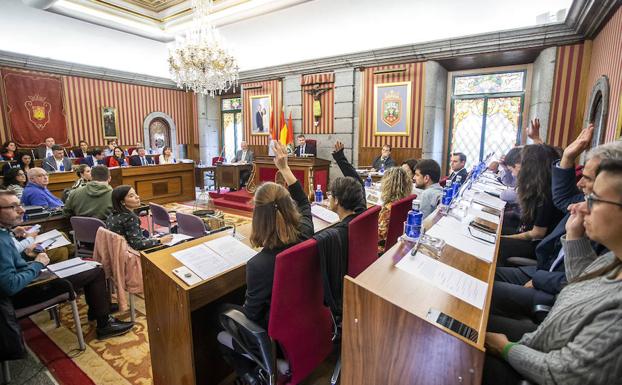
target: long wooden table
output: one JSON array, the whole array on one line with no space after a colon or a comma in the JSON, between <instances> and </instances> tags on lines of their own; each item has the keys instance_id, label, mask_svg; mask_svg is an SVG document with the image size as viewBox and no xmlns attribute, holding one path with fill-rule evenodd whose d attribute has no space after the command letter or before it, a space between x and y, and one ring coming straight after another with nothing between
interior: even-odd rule
<instances>
[{"instance_id":1,"label":"long wooden table","mask_svg":"<svg viewBox=\"0 0 622 385\"><path fill-rule=\"evenodd\" d=\"M447 245L438 260L489 284L484 309L477 308L394 266L396 262L415 245L410 242L399 242L356 278L345 277L342 352L342 385L408 384L480 384L485 354L484 343L497 257L489 264L473 256ZM429 309L436 309L476 330L479 338L474 342L426 318ZM497 255L502 224L498 224L495 255Z\"/></svg>"},{"instance_id":2,"label":"long wooden table","mask_svg":"<svg viewBox=\"0 0 622 385\"><path fill-rule=\"evenodd\" d=\"M115 187L123 184L132 186L140 197L142 201L148 201L158 203L164 203L190 201L195 199L195 184L194 163L178 163L174 164L144 166L122 167L110 169L111 179L111 185Z\"/></svg>"}]
</instances>

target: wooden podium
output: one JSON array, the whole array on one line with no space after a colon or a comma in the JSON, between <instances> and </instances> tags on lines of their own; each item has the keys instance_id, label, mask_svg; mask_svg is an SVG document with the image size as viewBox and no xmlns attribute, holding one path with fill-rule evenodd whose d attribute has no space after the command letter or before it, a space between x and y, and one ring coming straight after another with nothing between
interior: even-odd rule
<instances>
[{"instance_id":1,"label":"wooden podium","mask_svg":"<svg viewBox=\"0 0 622 385\"><path fill-rule=\"evenodd\" d=\"M311 198L317 184L321 185L322 190L325 194L329 180L329 172L331 161L314 157L288 157L288 163L293 173L302 184L303 190L307 191ZM255 166L255 177L254 181L257 186L262 182L269 181L274 182L278 170L274 164L273 157L267 156L257 156L254 162Z\"/></svg>"},{"instance_id":2,"label":"wooden podium","mask_svg":"<svg viewBox=\"0 0 622 385\"><path fill-rule=\"evenodd\" d=\"M195 186L194 163L178 163L172 164L145 166L122 167L110 169L111 181L111 186L115 187L119 185L124 184L132 186L140 197L142 201L148 201L158 203L164 203L190 201L195 199Z\"/></svg>"},{"instance_id":3,"label":"wooden podium","mask_svg":"<svg viewBox=\"0 0 622 385\"><path fill-rule=\"evenodd\" d=\"M345 276L344 281L344 299L341 385L410 384L468 384L477 385L481 383L485 352L484 344L496 264L496 257L489 263L447 245L438 260L488 284L488 289L482 310L394 266L401 257L410 259L410 251L415 244L408 242L399 242L356 278ZM437 310L474 329L478 334L477 340L473 341L429 319L428 311L432 309ZM498 251L502 222L498 226L495 256Z\"/></svg>"},{"instance_id":4,"label":"wooden podium","mask_svg":"<svg viewBox=\"0 0 622 385\"><path fill-rule=\"evenodd\" d=\"M239 189L241 177L241 173L245 170L250 174L252 168L252 164L244 164L241 163L237 164L220 164L216 166L216 187L227 187L231 189Z\"/></svg>"}]
</instances>

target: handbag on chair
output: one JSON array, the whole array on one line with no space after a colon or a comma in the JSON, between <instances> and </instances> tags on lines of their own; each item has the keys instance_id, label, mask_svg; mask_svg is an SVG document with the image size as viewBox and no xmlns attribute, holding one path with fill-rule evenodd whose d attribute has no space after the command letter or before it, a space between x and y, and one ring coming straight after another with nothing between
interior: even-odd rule
<instances>
[{"instance_id":1,"label":"handbag on chair","mask_svg":"<svg viewBox=\"0 0 622 385\"><path fill-rule=\"evenodd\" d=\"M0 361L14 360L24 358L26 351L21 332L16 316L14 308L10 298L6 297L4 298L0 298Z\"/></svg>"}]
</instances>

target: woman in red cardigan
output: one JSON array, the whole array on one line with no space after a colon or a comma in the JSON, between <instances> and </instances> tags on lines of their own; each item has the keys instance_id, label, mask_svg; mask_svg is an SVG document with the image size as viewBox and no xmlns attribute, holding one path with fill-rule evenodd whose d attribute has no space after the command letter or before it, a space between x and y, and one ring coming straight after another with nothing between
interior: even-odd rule
<instances>
[{"instance_id":1,"label":"woman in red cardigan","mask_svg":"<svg viewBox=\"0 0 622 385\"><path fill-rule=\"evenodd\" d=\"M108 158L107 166L109 167L113 167L126 166L128 165L125 158L124 154L124 150L120 147L115 147L113 151L113 155Z\"/></svg>"}]
</instances>

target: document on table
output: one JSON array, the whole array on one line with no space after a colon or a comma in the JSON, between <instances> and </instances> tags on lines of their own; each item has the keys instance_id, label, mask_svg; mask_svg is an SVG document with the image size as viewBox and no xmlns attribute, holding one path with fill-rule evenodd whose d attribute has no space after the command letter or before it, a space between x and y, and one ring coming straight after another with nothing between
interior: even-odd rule
<instances>
[{"instance_id":1,"label":"document on table","mask_svg":"<svg viewBox=\"0 0 622 385\"><path fill-rule=\"evenodd\" d=\"M55 229L48 232L38 235L35 239L34 243L43 243L47 241L45 245L42 246L48 250L53 249L71 244L71 242L64 237L62 233Z\"/></svg>"},{"instance_id":2,"label":"document on table","mask_svg":"<svg viewBox=\"0 0 622 385\"><path fill-rule=\"evenodd\" d=\"M491 263L494 258L495 245L473 237L469 234L468 223L463 223L451 217L442 217L426 234L430 236L442 239L448 244L455 248L460 250L486 262Z\"/></svg>"},{"instance_id":3,"label":"document on table","mask_svg":"<svg viewBox=\"0 0 622 385\"><path fill-rule=\"evenodd\" d=\"M475 202L488 207L493 208L497 210L503 210L506 204L506 202L500 199L483 192L476 192L473 198L473 202Z\"/></svg>"},{"instance_id":4,"label":"document on table","mask_svg":"<svg viewBox=\"0 0 622 385\"><path fill-rule=\"evenodd\" d=\"M478 182L473 185L472 188L477 191L483 191L489 193L491 193L498 196L499 195L508 188L503 186L499 186L491 184L484 183Z\"/></svg>"},{"instance_id":5,"label":"document on table","mask_svg":"<svg viewBox=\"0 0 622 385\"><path fill-rule=\"evenodd\" d=\"M429 257L418 251L414 257L408 255L400 260L396 267L419 278L433 285L451 295L480 309L483 309L488 287L487 283L471 276L461 271Z\"/></svg>"},{"instance_id":6,"label":"document on table","mask_svg":"<svg viewBox=\"0 0 622 385\"><path fill-rule=\"evenodd\" d=\"M208 279L221 273L234 266L233 264L203 244L172 253L172 255L201 278L203 280Z\"/></svg>"},{"instance_id":7,"label":"document on table","mask_svg":"<svg viewBox=\"0 0 622 385\"><path fill-rule=\"evenodd\" d=\"M53 264L48 265L47 268L50 272L54 273L57 277L62 278L68 277L94 268L97 266L101 265L100 263L93 261L82 260L81 258L72 258L67 260Z\"/></svg>"},{"instance_id":8,"label":"document on table","mask_svg":"<svg viewBox=\"0 0 622 385\"><path fill-rule=\"evenodd\" d=\"M172 246L181 242L189 239L193 239L193 237L183 234L178 234L172 233L174 234L170 234L174 237L173 238L170 242L165 243L164 245L168 246Z\"/></svg>"},{"instance_id":9,"label":"document on table","mask_svg":"<svg viewBox=\"0 0 622 385\"><path fill-rule=\"evenodd\" d=\"M488 213L484 211L482 211L483 206L475 204L469 208L469 214L482 219L493 223L498 225L500 223L500 219L499 216Z\"/></svg>"},{"instance_id":10,"label":"document on table","mask_svg":"<svg viewBox=\"0 0 622 385\"><path fill-rule=\"evenodd\" d=\"M232 236L228 235L203 243L206 246L227 260L234 266L247 262L252 257L258 252L256 251Z\"/></svg>"},{"instance_id":11,"label":"document on table","mask_svg":"<svg viewBox=\"0 0 622 385\"><path fill-rule=\"evenodd\" d=\"M338 214L327 208L317 204L312 204L311 209L312 215L322 220L331 224L337 223L339 220Z\"/></svg>"}]
</instances>

